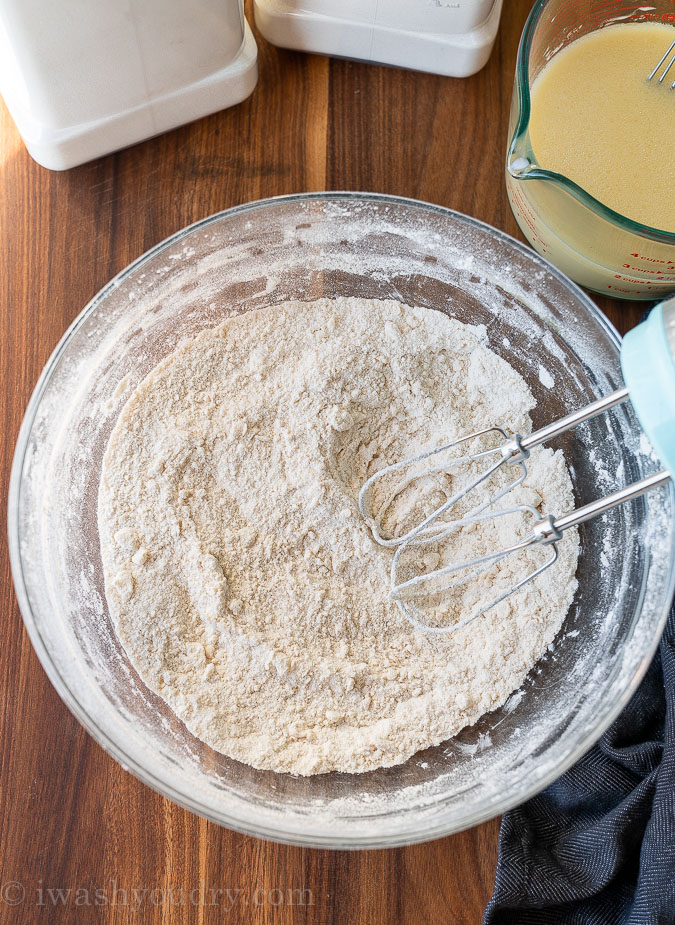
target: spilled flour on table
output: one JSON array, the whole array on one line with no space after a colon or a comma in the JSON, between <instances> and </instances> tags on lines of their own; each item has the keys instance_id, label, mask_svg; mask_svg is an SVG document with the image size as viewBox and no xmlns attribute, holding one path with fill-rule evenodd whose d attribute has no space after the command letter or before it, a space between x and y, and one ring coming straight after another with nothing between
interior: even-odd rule
<instances>
[{"instance_id":1,"label":"spilled flour on table","mask_svg":"<svg viewBox=\"0 0 675 925\"><path fill-rule=\"evenodd\" d=\"M578 544L574 530L564 537L557 565L467 627L447 636L431 636L409 626L387 595L392 552L377 545L355 506L360 484L381 467L495 420L518 432L529 432L533 398L520 374L487 348L484 328L464 325L439 312L406 307L396 302L347 298L281 305L238 315L182 344L147 376L128 400L112 433L104 461L99 496L99 525L108 605L121 641L143 680L169 704L192 732L214 748L255 767L306 775L335 770L358 772L403 762L416 751L444 740L507 700L554 638L573 598ZM455 592L429 601L428 620L437 625L451 624L538 565L543 550L507 560ZM436 547L425 547L409 567L418 573L508 543L528 530L528 518L516 515L463 529ZM509 502L562 512L572 507L572 486L562 455L542 448L532 453L525 482L511 492ZM456 491L456 477L444 471L425 478L395 497L384 518L384 528L399 533Z\"/></svg>"}]
</instances>

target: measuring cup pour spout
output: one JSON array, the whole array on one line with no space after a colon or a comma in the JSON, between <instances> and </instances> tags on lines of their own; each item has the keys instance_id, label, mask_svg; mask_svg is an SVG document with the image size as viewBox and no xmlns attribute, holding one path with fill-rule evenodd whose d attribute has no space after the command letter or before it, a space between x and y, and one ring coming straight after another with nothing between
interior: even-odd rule
<instances>
[{"instance_id":1,"label":"measuring cup pour spout","mask_svg":"<svg viewBox=\"0 0 675 925\"><path fill-rule=\"evenodd\" d=\"M622 22L645 20L644 9L620 0L612 3L601 3L591 0L589 13L587 4L578 4L577 0L537 0L526 23L519 47L512 101L505 171L508 197L515 217L523 233L535 249L578 283L594 291L617 298L658 300L675 291L675 234L642 225L607 207L568 177L550 170L538 161L530 136L531 92L533 83L552 58L579 37L612 24L620 6ZM649 18L658 19L672 15L672 0L651 0Z\"/></svg>"}]
</instances>

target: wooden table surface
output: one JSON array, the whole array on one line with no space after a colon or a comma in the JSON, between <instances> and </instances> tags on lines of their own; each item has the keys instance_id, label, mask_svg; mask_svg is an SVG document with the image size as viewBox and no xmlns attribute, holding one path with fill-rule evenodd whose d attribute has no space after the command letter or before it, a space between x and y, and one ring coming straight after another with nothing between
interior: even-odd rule
<instances>
[{"instance_id":1,"label":"wooden table surface","mask_svg":"<svg viewBox=\"0 0 675 925\"><path fill-rule=\"evenodd\" d=\"M48 172L30 160L5 109L0 107L0 305L1 438L2 492L6 498L12 453L24 409L43 365L66 327L101 286L142 252L187 224L222 209L266 196L328 189L378 191L431 201L468 213L519 237L502 181L507 121L518 40L532 0L508 0L495 50L485 70L470 79L457 80L277 50L259 38L260 80L254 95L243 104L95 162L62 173ZM435 842L403 849L369 852L332 852L281 846L233 833L192 815L156 794L120 768L84 731L55 694L30 646L13 593L3 528L0 568L0 605L4 629L0 657L0 922L131 922L326 923L364 925L391 923L478 924L490 895L496 863L498 820ZM641 317L643 305L599 300L614 323L624 332Z\"/></svg>"}]
</instances>

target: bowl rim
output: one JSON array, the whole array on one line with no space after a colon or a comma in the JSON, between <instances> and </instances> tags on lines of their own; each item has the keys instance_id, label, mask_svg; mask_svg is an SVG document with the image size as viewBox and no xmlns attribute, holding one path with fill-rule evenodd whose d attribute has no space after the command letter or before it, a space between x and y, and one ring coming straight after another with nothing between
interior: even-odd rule
<instances>
[{"instance_id":1,"label":"bowl rim","mask_svg":"<svg viewBox=\"0 0 675 925\"><path fill-rule=\"evenodd\" d=\"M343 191L330 191L284 195L256 200L214 213L187 226L167 237L142 254L111 279L84 307L65 331L45 364L26 408L14 452L8 491L7 522L11 571L20 611L32 645L50 681L69 710L98 744L126 770L152 789L193 813L238 832L282 843L308 847L346 849L395 847L428 841L478 825L530 799L558 778L594 744L629 702L647 670L660 641L669 611L675 585L675 543L671 542L670 564L664 608L638 666L625 688L563 760L534 783L506 799L495 797L457 824L446 819L438 824L419 823L416 830L377 835L342 834L334 831L324 835L307 823L312 816L305 816L287 827L270 824L252 802L247 804L248 811L246 818L214 810L173 786L168 778L162 778L125 752L124 746L112 739L80 704L52 659L31 608L22 563L19 530L19 515L24 461L37 411L57 365L73 336L113 290L155 256L194 232L234 216L261 211L274 205L313 202L366 202L417 207L434 214L451 217L488 232L537 262L584 304L592 317L619 349L622 340L615 327L582 289L537 253L500 229L458 211L421 200L378 193ZM675 502L675 488L670 484L671 499Z\"/></svg>"}]
</instances>

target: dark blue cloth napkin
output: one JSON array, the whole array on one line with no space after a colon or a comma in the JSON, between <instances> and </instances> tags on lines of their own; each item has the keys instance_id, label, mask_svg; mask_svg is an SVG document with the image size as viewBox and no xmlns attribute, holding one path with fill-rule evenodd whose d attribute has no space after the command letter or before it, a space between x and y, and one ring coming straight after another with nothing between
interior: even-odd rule
<instances>
[{"instance_id":1,"label":"dark blue cloth napkin","mask_svg":"<svg viewBox=\"0 0 675 925\"><path fill-rule=\"evenodd\" d=\"M640 687L624 711L597 743L579 762L539 795L503 816L499 839L499 857L494 892L485 912L483 925L675 925L675 607L671 612L660 647Z\"/></svg>"}]
</instances>

